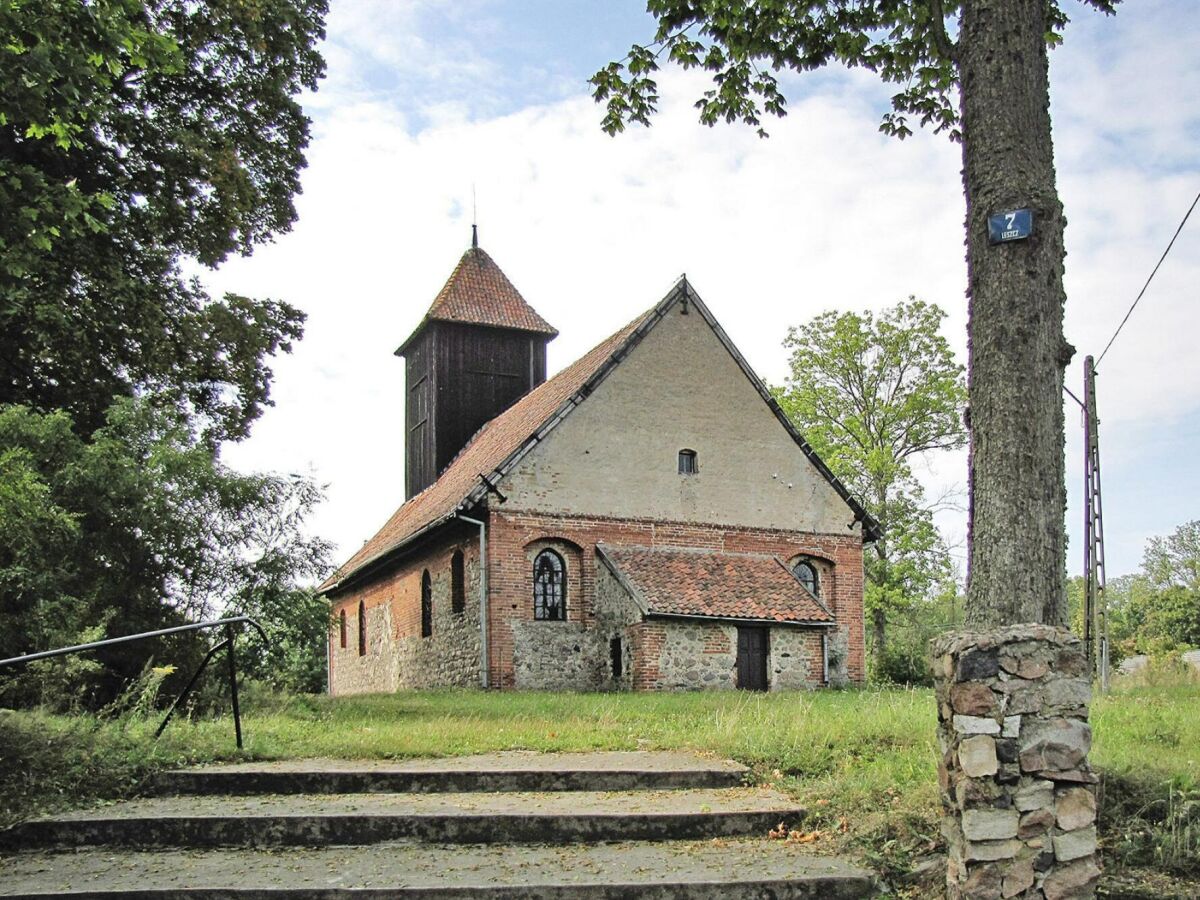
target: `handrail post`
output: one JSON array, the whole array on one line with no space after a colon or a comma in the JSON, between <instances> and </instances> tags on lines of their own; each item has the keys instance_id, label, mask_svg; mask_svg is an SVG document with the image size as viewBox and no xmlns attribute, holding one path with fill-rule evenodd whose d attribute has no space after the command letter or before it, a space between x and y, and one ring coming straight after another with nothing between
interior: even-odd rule
<instances>
[{"instance_id":1,"label":"handrail post","mask_svg":"<svg viewBox=\"0 0 1200 900\"><path fill-rule=\"evenodd\" d=\"M235 654L235 634L232 625L226 625L228 662L229 666L229 679L237 749L243 749L243 744L238 693Z\"/></svg>"},{"instance_id":2,"label":"handrail post","mask_svg":"<svg viewBox=\"0 0 1200 900\"><path fill-rule=\"evenodd\" d=\"M225 647L228 642L228 638L209 649L200 665L196 670L187 685L174 701L155 733L155 739L159 738L171 720L176 711L190 693L213 656Z\"/></svg>"}]
</instances>

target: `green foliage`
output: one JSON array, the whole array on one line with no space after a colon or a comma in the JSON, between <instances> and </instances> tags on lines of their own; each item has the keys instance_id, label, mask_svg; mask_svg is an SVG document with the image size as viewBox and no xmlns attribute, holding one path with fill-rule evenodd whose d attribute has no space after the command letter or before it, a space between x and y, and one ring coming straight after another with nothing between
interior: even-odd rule
<instances>
[{"instance_id":1,"label":"green foliage","mask_svg":"<svg viewBox=\"0 0 1200 900\"><path fill-rule=\"evenodd\" d=\"M21 406L0 407L0 442L11 465L0 471L0 497L22 500L0 506L0 613L7 625L0 633L0 655L9 656L78 642L77 623L107 623L107 637L128 634L242 609L266 612L293 629L292 613L280 599L293 593L297 581L318 579L328 571L329 544L305 534L302 521L322 496L319 488L303 477L237 473L222 464L214 450L191 431L185 418L145 401L121 400L110 409L106 424L87 439L79 436L65 412L43 414ZM134 644L100 653L108 674L96 700L115 694L120 679L137 676L149 653L184 670L195 661L197 636L150 645ZM30 497L41 505L41 519L25 520ZM59 526L37 530L40 520Z\"/></svg>"},{"instance_id":2,"label":"green foliage","mask_svg":"<svg viewBox=\"0 0 1200 900\"><path fill-rule=\"evenodd\" d=\"M246 596L246 602L237 608L237 612L253 616L264 625L269 641L266 647L256 640L249 641L248 649L239 656L240 666L248 676L272 687L296 693L316 693L324 691L326 686L326 649L331 624L329 603L310 589L290 586L285 579L279 579L270 587L264 585Z\"/></svg>"},{"instance_id":3,"label":"green foliage","mask_svg":"<svg viewBox=\"0 0 1200 900\"><path fill-rule=\"evenodd\" d=\"M285 303L230 296L215 301L179 271L182 256L212 265L291 226L309 128L295 95L315 88L324 68L314 43L322 37L326 0L286 0L190 2L183 0L4 0L0 13L0 206L8 212L0 226L0 403L24 403L43 410L65 408L85 434L102 426L112 396L148 391L195 415L213 439L241 438L268 399L270 372L263 359L300 337L303 314Z\"/></svg>"},{"instance_id":4,"label":"green foliage","mask_svg":"<svg viewBox=\"0 0 1200 900\"><path fill-rule=\"evenodd\" d=\"M929 453L963 446L966 435L961 416L966 397L963 370L939 330L945 313L936 306L911 298L879 314L825 312L804 325L790 329L784 344L791 352L789 378L775 394L785 412L834 473L856 494L885 530L866 559L866 607L875 621L876 663L882 665L884 628L888 619L911 610L953 576L948 552L933 523L933 511L912 471L912 460Z\"/></svg>"},{"instance_id":5,"label":"green foliage","mask_svg":"<svg viewBox=\"0 0 1200 900\"><path fill-rule=\"evenodd\" d=\"M270 399L270 358L301 337L304 314L287 303L229 295L213 300L180 266L193 260L212 267L232 253L246 253L292 225L310 127L296 97L316 87L325 66L316 46L323 35L327 0L92 0L0 0L0 208L0 420L0 655L79 642L81 624L98 637L128 634L238 609L270 611L285 635L311 634L311 599L299 598L299 617L281 601L299 582L325 574L328 546L305 535L302 521L322 493L308 478L236 474L219 461L221 441L242 439ZM5 682L8 699L96 704L112 697L155 656L185 671L199 659L205 636L189 636L104 651L93 657L49 661ZM288 684L311 684L314 665L293 648L285 670L299 672Z\"/></svg>"},{"instance_id":6,"label":"green foliage","mask_svg":"<svg viewBox=\"0 0 1200 900\"><path fill-rule=\"evenodd\" d=\"M1140 573L1116 577L1107 583L1104 593L1112 665L1116 665L1128 655L1143 654L1176 661L1180 651L1200 647L1200 521L1181 524L1170 536L1149 538L1145 549ZM1067 582L1072 627L1078 635L1083 633L1083 578L1077 576Z\"/></svg>"},{"instance_id":7,"label":"green foliage","mask_svg":"<svg viewBox=\"0 0 1200 900\"><path fill-rule=\"evenodd\" d=\"M686 69L700 69L712 73L713 85L696 104L702 124L741 121L767 136L760 122L763 115L785 116L787 103L779 84L780 72L812 70L834 63L875 72L885 83L903 86L892 98L892 110L883 116L880 131L903 139L912 133L909 118L958 140L956 47L952 38L962 0L858 0L711 0L702 4L689 0L648 0L647 10L658 22L652 42L634 45L624 61L610 63L591 77L594 100L607 103L603 127L610 135L624 130L627 123L649 124L659 99L655 77L663 58ZM1058 44L1067 19L1057 2L1049 1L1047 43ZM1110 14L1117 0L1083 0L1088 5Z\"/></svg>"},{"instance_id":8,"label":"green foliage","mask_svg":"<svg viewBox=\"0 0 1200 900\"><path fill-rule=\"evenodd\" d=\"M1154 537L1149 540L1144 551L1142 570L1144 575L1156 589L1180 588L1194 592L1200 592L1200 520L1193 520L1180 526L1168 537Z\"/></svg>"},{"instance_id":9,"label":"green foliage","mask_svg":"<svg viewBox=\"0 0 1200 900\"><path fill-rule=\"evenodd\" d=\"M929 654L930 641L947 630L962 627L963 600L954 581L948 579L943 583L939 592L932 597L915 602L906 610L894 613L888 621L888 632L886 644L881 653L872 655L869 676L874 683L927 687L933 687L933 677Z\"/></svg>"}]
</instances>

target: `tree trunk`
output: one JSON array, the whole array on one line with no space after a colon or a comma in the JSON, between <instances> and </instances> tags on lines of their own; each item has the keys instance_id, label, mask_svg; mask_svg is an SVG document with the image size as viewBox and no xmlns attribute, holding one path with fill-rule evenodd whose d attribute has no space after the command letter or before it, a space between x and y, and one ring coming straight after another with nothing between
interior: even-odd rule
<instances>
[{"instance_id":1,"label":"tree trunk","mask_svg":"<svg viewBox=\"0 0 1200 900\"><path fill-rule=\"evenodd\" d=\"M872 611L872 632L873 642L872 653L875 678L879 678L883 670L886 653L886 614L884 610L878 608Z\"/></svg>"},{"instance_id":2,"label":"tree trunk","mask_svg":"<svg viewBox=\"0 0 1200 900\"><path fill-rule=\"evenodd\" d=\"M1066 623L1063 371L1074 350L1063 339L1063 213L1056 189L1049 109L1045 0L964 0L958 44L966 208L969 316L970 490L971 511L966 624L979 627L1031 622ZM1033 234L1028 240L990 245L986 226L989 214L1026 207L1033 210Z\"/></svg>"}]
</instances>

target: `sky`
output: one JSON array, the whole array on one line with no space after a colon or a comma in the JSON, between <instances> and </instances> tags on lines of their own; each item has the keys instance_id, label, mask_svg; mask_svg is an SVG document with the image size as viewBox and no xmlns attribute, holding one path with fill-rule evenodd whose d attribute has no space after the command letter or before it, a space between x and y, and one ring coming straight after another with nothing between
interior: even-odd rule
<instances>
[{"instance_id":1,"label":"sky","mask_svg":"<svg viewBox=\"0 0 1200 900\"><path fill-rule=\"evenodd\" d=\"M708 85L703 75L667 69L658 78L662 100L652 127L605 136L586 79L653 33L653 24L637 0L332 0L323 50L329 69L319 91L302 99L314 132L292 231L202 277L213 290L286 300L307 312L306 337L274 366L273 402L247 441L225 448L225 460L240 469L308 473L327 486L327 500L312 518L312 530L335 542L341 563L403 502L403 362L392 353L421 318L468 244L474 217L481 243L536 310L561 331L548 350L551 375L654 303L684 272L761 378L777 384L787 375L786 332L826 310L880 310L913 294L948 311L943 333L966 363L966 284L960 149L942 136L921 132L902 142L877 132L891 92L870 73L835 68L783 78L789 115L769 122L766 141L744 126L701 127L692 104ZM1200 5L1193 0L1138 0L1108 18L1073 0L1062 0L1072 22L1050 61L1057 182L1066 211L1066 335L1078 352L1067 373L1067 384L1081 396L1083 356L1100 355L1200 188ZM1197 350L1200 212L1190 222L1099 369L1097 380L1108 577L1137 570L1145 541L1200 515L1200 354ZM1068 570L1081 570L1082 450L1080 416L1067 398ZM943 453L917 466L930 494L965 490L965 453ZM960 565L965 559L965 512L951 507L936 518Z\"/></svg>"}]
</instances>

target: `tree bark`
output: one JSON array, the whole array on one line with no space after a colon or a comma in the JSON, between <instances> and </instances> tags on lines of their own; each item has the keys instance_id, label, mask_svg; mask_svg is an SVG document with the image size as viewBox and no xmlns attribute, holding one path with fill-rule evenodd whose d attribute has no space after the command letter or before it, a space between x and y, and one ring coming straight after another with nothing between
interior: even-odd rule
<instances>
[{"instance_id":1,"label":"tree bark","mask_svg":"<svg viewBox=\"0 0 1200 900\"><path fill-rule=\"evenodd\" d=\"M886 612L882 609L876 609L871 612L873 643L872 652L875 676L876 678L880 677L885 663L887 638L886 631Z\"/></svg>"},{"instance_id":2,"label":"tree bark","mask_svg":"<svg viewBox=\"0 0 1200 900\"><path fill-rule=\"evenodd\" d=\"M1063 373L1073 351L1063 338L1063 214L1056 188L1049 108L1045 0L964 0L958 46L967 235L971 514L966 623L978 627L1031 622L1066 624ZM987 230L988 215L1027 206L1033 210L1033 234L1028 240L990 245Z\"/></svg>"}]
</instances>

